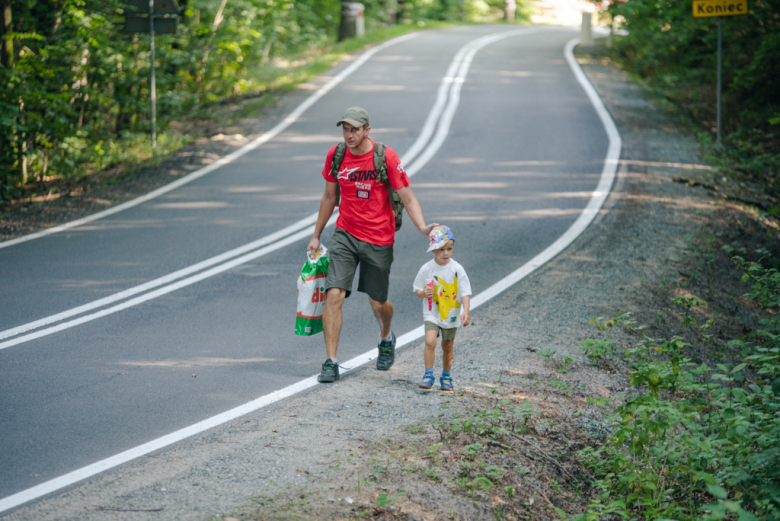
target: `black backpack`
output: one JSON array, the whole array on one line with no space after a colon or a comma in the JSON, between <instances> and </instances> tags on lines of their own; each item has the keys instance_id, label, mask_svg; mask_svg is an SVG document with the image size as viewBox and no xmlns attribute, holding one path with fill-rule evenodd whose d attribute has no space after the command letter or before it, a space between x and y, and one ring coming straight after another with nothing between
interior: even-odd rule
<instances>
[{"instance_id":1,"label":"black backpack","mask_svg":"<svg viewBox=\"0 0 780 521\"><path fill-rule=\"evenodd\" d=\"M379 142L374 142L374 148L373 159L378 182L385 184L387 188L394 214L396 231L401 229L404 205L399 194L391 185L388 178L386 160L385 156L386 146ZM338 173L345 156L347 147L346 143L342 142L338 144L334 153L331 165L331 173L336 180L338 193L336 206L340 205L340 186L338 183Z\"/></svg>"}]
</instances>

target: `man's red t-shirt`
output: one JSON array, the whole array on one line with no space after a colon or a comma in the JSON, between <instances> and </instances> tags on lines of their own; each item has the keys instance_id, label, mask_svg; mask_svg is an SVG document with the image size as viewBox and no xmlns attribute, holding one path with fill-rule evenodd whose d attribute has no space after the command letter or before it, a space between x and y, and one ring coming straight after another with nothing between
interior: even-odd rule
<instances>
[{"instance_id":1,"label":"man's red t-shirt","mask_svg":"<svg viewBox=\"0 0 780 521\"><path fill-rule=\"evenodd\" d=\"M361 241L380 246L392 245L394 243L395 221L386 185L378 181L374 163L372 150L360 156L354 156L347 147L344 159L339 170L338 179L341 195L340 211L336 227L344 230ZM388 178L392 187L397 190L409 185L409 180L395 151L386 146L386 159ZM334 145L328 153L322 174L327 182L337 182L331 173L331 165L336 146Z\"/></svg>"}]
</instances>

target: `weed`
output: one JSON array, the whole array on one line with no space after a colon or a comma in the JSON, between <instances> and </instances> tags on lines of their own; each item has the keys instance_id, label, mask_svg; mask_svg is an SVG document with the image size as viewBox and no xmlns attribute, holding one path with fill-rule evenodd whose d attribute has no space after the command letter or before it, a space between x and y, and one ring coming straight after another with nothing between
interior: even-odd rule
<instances>
[{"instance_id":1,"label":"weed","mask_svg":"<svg viewBox=\"0 0 780 521\"><path fill-rule=\"evenodd\" d=\"M417 424L412 424L405 426L404 429L408 434L415 435L422 434L426 433L426 429L425 426Z\"/></svg>"},{"instance_id":2,"label":"weed","mask_svg":"<svg viewBox=\"0 0 780 521\"><path fill-rule=\"evenodd\" d=\"M573 387L562 381L556 380L551 381L547 382L549 386L554 388L563 393L569 392Z\"/></svg>"},{"instance_id":3,"label":"weed","mask_svg":"<svg viewBox=\"0 0 780 521\"><path fill-rule=\"evenodd\" d=\"M622 327L628 331L635 331L644 329L644 326L635 326L636 322L630 318L633 313L624 310L617 312L615 316L605 320L604 317L599 317L593 318L588 322L592 324L596 323L599 331L604 331L605 328Z\"/></svg>"},{"instance_id":4,"label":"weed","mask_svg":"<svg viewBox=\"0 0 780 521\"><path fill-rule=\"evenodd\" d=\"M573 362L572 358L568 356L566 356L561 366L557 368L557 372L562 374L566 374L570 371L570 367Z\"/></svg>"},{"instance_id":5,"label":"weed","mask_svg":"<svg viewBox=\"0 0 780 521\"><path fill-rule=\"evenodd\" d=\"M407 492L399 492L389 497L386 493L381 493L377 499L377 503L380 508L393 504L399 497L404 496Z\"/></svg>"},{"instance_id":6,"label":"weed","mask_svg":"<svg viewBox=\"0 0 780 521\"><path fill-rule=\"evenodd\" d=\"M483 445L479 443L475 443L470 445L463 447L464 453L469 459L474 460L477 454L483 447Z\"/></svg>"},{"instance_id":7,"label":"weed","mask_svg":"<svg viewBox=\"0 0 780 521\"><path fill-rule=\"evenodd\" d=\"M597 364L603 361L608 361L612 360L614 356L614 352L611 346L616 342L610 339L597 339L587 338L580 341L580 348L583 353L592 363Z\"/></svg>"}]
</instances>

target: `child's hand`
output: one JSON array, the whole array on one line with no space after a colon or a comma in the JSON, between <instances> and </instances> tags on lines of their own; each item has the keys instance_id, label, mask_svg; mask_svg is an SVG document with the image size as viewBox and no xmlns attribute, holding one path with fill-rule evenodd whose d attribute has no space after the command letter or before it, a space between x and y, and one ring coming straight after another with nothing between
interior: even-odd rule
<instances>
[{"instance_id":1,"label":"child's hand","mask_svg":"<svg viewBox=\"0 0 780 521\"><path fill-rule=\"evenodd\" d=\"M469 311L465 309L461 316L462 322L462 326L464 327L468 326L468 325L470 321Z\"/></svg>"},{"instance_id":2,"label":"child's hand","mask_svg":"<svg viewBox=\"0 0 780 521\"><path fill-rule=\"evenodd\" d=\"M432 287L426 287L425 292L425 297L430 299L431 298L434 296L434 288Z\"/></svg>"}]
</instances>

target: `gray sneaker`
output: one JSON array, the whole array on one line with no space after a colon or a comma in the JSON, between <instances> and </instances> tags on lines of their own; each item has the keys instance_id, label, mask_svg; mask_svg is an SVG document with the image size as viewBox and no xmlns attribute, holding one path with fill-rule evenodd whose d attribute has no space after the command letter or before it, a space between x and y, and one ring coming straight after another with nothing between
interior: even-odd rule
<instances>
[{"instance_id":1,"label":"gray sneaker","mask_svg":"<svg viewBox=\"0 0 780 521\"><path fill-rule=\"evenodd\" d=\"M337 363L331 362L329 358L322 366L322 370L320 375L318 375L318 382L323 383L329 383L340 379L339 372L339 368Z\"/></svg>"},{"instance_id":2,"label":"gray sneaker","mask_svg":"<svg viewBox=\"0 0 780 521\"><path fill-rule=\"evenodd\" d=\"M378 345L379 357L378 355L376 367L378 371L388 371L393 364L395 357L396 338L393 332L391 331L391 341L382 340Z\"/></svg>"}]
</instances>

